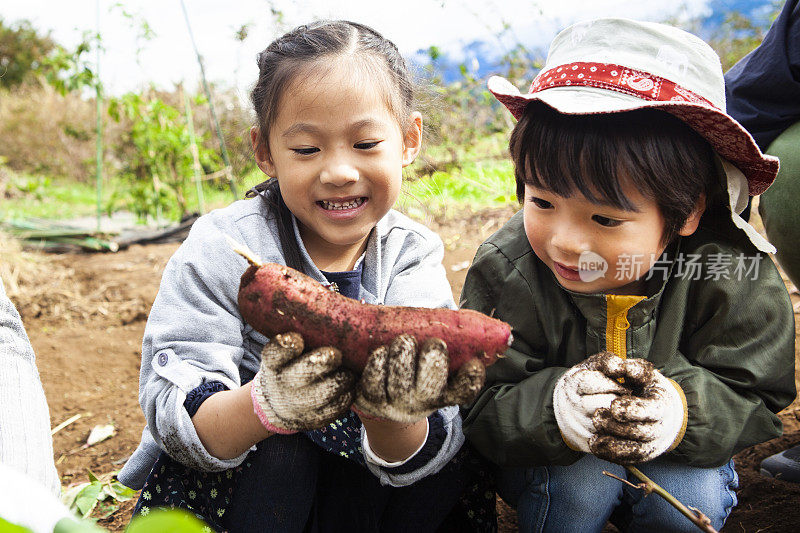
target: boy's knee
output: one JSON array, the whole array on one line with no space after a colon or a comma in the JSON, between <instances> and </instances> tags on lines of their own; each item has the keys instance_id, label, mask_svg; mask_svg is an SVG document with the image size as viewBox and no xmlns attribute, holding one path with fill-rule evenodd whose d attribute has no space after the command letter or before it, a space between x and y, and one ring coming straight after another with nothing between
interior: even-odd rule
<instances>
[{"instance_id":1,"label":"boy's knee","mask_svg":"<svg viewBox=\"0 0 800 533\"><path fill-rule=\"evenodd\" d=\"M721 529L730 513L737 503L737 498L734 491L738 486L738 478L732 462L717 468L695 468L676 465L672 468L662 467L656 472L649 473L642 469L645 474L688 507L700 509L711 521L711 525L717 530ZM696 526L665 500L659 497L651 497L645 498L640 495L633 495L639 501L633 505L633 520L638 529L650 531L696 531Z\"/></svg>"}]
</instances>

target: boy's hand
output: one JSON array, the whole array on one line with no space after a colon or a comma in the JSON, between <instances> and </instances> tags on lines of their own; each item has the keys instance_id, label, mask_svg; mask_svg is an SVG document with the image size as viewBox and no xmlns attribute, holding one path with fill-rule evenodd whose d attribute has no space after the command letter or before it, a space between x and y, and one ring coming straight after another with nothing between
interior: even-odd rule
<instances>
[{"instance_id":1,"label":"boy's hand","mask_svg":"<svg viewBox=\"0 0 800 533\"><path fill-rule=\"evenodd\" d=\"M629 394L630 390L621 384L617 379L625 374L625 360L610 352L601 352L590 357L581 363L570 368L557 382L553 394L553 404L557 423L563 439L570 448L589 453L590 449L589 442L595 431L592 417L598 409L610 407L613 401L623 395Z\"/></svg>"},{"instance_id":2,"label":"boy's hand","mask_svg":"<svg viewBox=\"0 0 800 533\"><path fill-rule=\"evenodd\" d=\"M589 442L591 452L600 458L620 464L635 464L652 460L673 447L684 428L686 413L683 397L678 385L664 376L650 365L652 378L650 382L643 387L637 387L629 394L613 400L608 408L598 409L592 418L596 433Z\"/></svg>"},{"instance_id":3,"label":"boy's hand","mask_svg":"<svg viewBox=\"0 0 800 533\"><path fill-rule=\"evenodd\" d=\"M448 382L448 355L445 343L438 339L429 339L418 349L416 341L412 335L400 335L388 346L382 346L372 351L356 390L355 411L361 415L400 422L415 422L423 419L440 407L470 403L475 398L483 385L485 377L485 368L479 360L467 361Z\"/></svg>"},{"instance_id":4,"label":"boy's hand","mask_svg":"<svg viewBox=\"0 0 800 533\"><path fill-rule=\"evenodd\" d=\"M301 334L290 332L276 335L263 348L260 369L254 378L251 394L255 411L263 425L274 433L287 434L319 428L344 415L353 401L356 377L352 372L341 367L341 353L333 347L322 347L303 353L304 344Z\"/></svg>"}]
</instances>

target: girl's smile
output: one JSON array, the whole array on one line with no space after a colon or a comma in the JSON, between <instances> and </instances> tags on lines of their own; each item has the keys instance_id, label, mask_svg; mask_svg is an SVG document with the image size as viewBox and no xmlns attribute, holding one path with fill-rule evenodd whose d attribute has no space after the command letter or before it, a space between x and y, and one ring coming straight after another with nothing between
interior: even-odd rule
<instances>
[{"instance_id":1,"label":"girl's smile","mask_svg":"<svg viewBox=\"0 0 800 533\"><path fill-rule=\"evenodd\" d=\"M316 202L325 215L333 221L342 221L351 219L360 215L368 206L369 198L362 196L354 196L345 198L333 198L324 200L320 200Z\"/></svg>"}]
</instances>

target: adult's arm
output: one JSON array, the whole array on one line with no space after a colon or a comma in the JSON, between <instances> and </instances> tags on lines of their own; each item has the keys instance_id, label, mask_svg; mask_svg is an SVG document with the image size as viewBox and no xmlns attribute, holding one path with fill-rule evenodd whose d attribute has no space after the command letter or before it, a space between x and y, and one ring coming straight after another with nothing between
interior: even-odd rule
<instances>
[{"instance_id":1,"label":"adult's arm","mask_svg":"<svg viewBox=\"0 0 800 533\"><path fill-rule=\"evenodd\" d=\"M781 12L758 47L734 65L725 75L727 111L751 133L763 152L787 128L800 119L800 5L797 0L787 0Z\"/></svg>"},{"instance_id":2,"label":"adult's arm","mask_svg":"<svg viewBox=\"0 0 800 533\"><path fill-rule=\"evenodd\" d=\"M49 411L36 364L34 353L18 312L8 297L0 279L0 462L26 474L44 485L55 495L60 495L60 481L54 464Z\"/></svg>"}]
</instances>

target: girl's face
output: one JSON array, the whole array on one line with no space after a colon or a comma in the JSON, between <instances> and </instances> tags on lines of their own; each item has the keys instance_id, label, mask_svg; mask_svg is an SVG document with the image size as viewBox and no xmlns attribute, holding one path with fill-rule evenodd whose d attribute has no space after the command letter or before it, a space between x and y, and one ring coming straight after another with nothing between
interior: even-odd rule
<instances>
[{"instance_id":1,"label":"girl's face","mask_svg":"<svg viewBox=\"0 0 800 533\"><path fill-rule=\"evenodd\" d=\"M251 132L259 166L267 175L277 178L285 203L298 220L303 243L317 266L324 270L348 270L364 250L371 230L397 200L402 180L402 169L413 161L420 149L422 121L418 112L412 115L403 130L389 108L381 84L373 83L346 62L337 59L339 64L328 69L308 69L299 73L283 92L275 119L269 130L268 146L259 140L257 131Z\"/></svg>"},{"instance_id":2,"label":"girl's face","mask_svg":"<svg viewBox=\"0 0 800 533\"><path fill-rule=\"evenodd\" d=\"M547 265L564 288L580 293L644 294L645 276L664 251L665 245L661 242L664 229L664 220L655 201L645 197L630 183L622 185L628 199L637 207L638 211L629 211L603 204L592 203L578 191L568 198L525 184L524 221L525 232L535 254ZM678 234L689 235L697 229L702 209L692 214ZM653 276L664 275L654 271Z\"/></svg>"}]
</instances>

